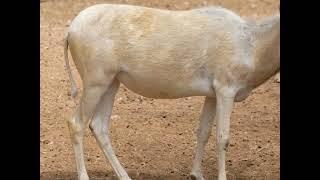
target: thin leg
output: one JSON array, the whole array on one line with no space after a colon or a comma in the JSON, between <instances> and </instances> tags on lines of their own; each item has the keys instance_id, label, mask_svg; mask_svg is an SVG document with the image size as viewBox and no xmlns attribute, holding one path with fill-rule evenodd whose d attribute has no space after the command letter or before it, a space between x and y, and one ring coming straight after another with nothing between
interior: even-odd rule
<instances>
[{"instance_id":1,"label":"thin leg","mask_svg":"<svg viewBox=\"0 0 320 180\"><path fill-rule=\"evenodd\" d=\"M215 114L216 108L216 98L206 97L200 118L200 124L197 133L197 144L195 157L193 162L193 166L191 174L192 179L197 180L204 180L202 173L201 166L201 164L203 157L205 147L211 134L213 122Z\"/></svg>"},{"instance_id":2,"label":"thin leg","mask_svg":"<svg viewBox=\"0 0 320 180\"><path fill-rule=\"evenodd\" d=\"M78 175L79 180L89 180L85 166L83 151L83 141L84 127L84 123L80 117L80 110L79 112L80 107L78 107L74 116L68 123L71 139L75 155L76 164Z\"/></svg>"},{"instance_id":3,"label":"thin leg","mask_svg":"<svg viewBox=\"0 0 320 180\"><path fill-rule=\"evenodd\" d=\"M79 180L89 180L89 178L85 166L83 150L83 137L85 130L89 123L94 111L102 96L106 91L106 90L110 84L105 83L107 84L103 84L91 86L85 86L82 98L81 99L80 104L73 118L71 118L68 122L69 129L74 150L78 175ZM105 82L108 82L107 78Z\"/></svg>"},{"instance_id":4,"label":"thin leg","mask_svg":"<svg viewBox=\"0 0 320 180\"><path fill-rule=\"evenodd\" d=\"M227 148L229 144L229 137L230 121L230 117L232 112L234 100L234 95L227 94L223 91L217 92L216 91L217 101L216 117L217 127L217 135L218 159L218 180L226 180L225 161L225 156Z\"/></svg>"},{"instance_id":5,"label":"thin leg","mask_svg":"<svg viewBox=\"0 0 320 180\"><path fill-rule=\"evenodd\" d=\"M112 84L108 90L104 95L101 101L97 107L96 111L92 120L90 124L90 128L106 158L107 158L116 174L120 180L130 180L130 179L124 168L121 165L114 152L112 148L111 143L109 136L109 130L110 118L112 111L115 96L119 86L119 84L118 80L115 80Z\"/></svg>"}]
</instances>

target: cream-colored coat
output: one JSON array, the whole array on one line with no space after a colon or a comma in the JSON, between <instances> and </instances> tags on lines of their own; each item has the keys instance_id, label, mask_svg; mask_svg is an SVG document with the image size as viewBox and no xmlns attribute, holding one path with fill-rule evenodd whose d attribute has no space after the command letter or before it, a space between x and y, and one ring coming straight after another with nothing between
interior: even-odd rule
<instances>
[{"instance_id":1,"label":"cream-colored coat","mask_svg":"<svg viewBox=\"0 0 320 180\"><path fill-rule=\"evenodd\" d=\"M206 96L198 132L198 143L192 173L193 179L203 179L201 171L201 161L205 145L208 139L214 117L217 121L217 135L219 180L226 180L225 165L225 151L228 144L230 115L234 101L242 101L250 94L251 90L263 83L280 70L280 16L278 15L266 18L260 22L247 22L234 13L223 8L215 7L202 8L186 11L171 11L127 5L121 5L101 4L90 7L82 11L71 23L65 43L65 54L69 75L71 79L73 95L77 94L75 85L68 63L67 51L69 46L74 62L83 81L84 93L79 107L74 117L69 122L70 130L75 150L79 179L84 180L88 178L83 159L82 140L83 130L88 123L100 146L120 179L129 179L129 177L117 159L112 149L108 135L108 127L103 127L105 122L109 122L114 97L121 82L131 90L145 97L170 99L191 96ZM93 116L92 121L88 120Z\"/></svg>"}]
</instances>

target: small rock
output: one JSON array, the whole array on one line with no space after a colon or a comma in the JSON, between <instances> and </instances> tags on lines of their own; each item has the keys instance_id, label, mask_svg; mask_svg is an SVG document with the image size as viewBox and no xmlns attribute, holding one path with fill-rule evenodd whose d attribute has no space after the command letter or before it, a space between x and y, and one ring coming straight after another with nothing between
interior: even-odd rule
<instances>
[{"instance_id":1,"label":"small rock","mask_svg":"<svg viewBox=\"0 0 320 180\"><path fill-rule=\"evenodd\" d=\"M45 140L41 142L43 142L43 144L49 144L51 142L49 140Z\"/></svg>"},{"instance_id":2,"label":"small rock","mask_svg":"<svg viewBox=\"0 0 320 180\"><path fill-rule=\"evenodd\" d=\"M247 166L249 167L254 165L254 164L250 162L250 164L249 162Z\"/></svg>"},{"instance_id":3,"label":"small rock","mask_svg":"<svg viewBox=\"0 0 320 180\"><path fill-rule=\"evenodd\" d=\"M118 115L115 115L111 116L112 121L113 120L116 119L120 119L120 116Z\"/></svg>"},{"instance_id":4,"label":"small rock","mask_svg":"<svg viewBox=\"0 0 320 180\"><path fill-rule=\"evenodd\" d=\"M257 7L257 5L256 4L252 4L249 6L253 9Z\"/></svg>"}]
</instances>

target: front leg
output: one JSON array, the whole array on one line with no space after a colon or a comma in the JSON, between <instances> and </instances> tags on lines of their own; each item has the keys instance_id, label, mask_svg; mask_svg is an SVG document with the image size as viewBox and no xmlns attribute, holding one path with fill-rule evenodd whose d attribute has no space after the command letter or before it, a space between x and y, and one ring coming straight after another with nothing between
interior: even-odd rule
<instances>
[{"instance_id":1,"label":"front leg","mask_svg":"<svg viewBox=\"0 0 320 180\"><path fill-rule=\"evenodd\" d=\"M217 137L218 159L218 180L226 180L225 162L226 156L226 151L229 144L229 139L230 119L234 102L235 92L233 89L225 88L219 88L216 92L216 97L217 101L216 112L217 132L216 137Z\"/></svg>"},{"instance_id":2,"label":"front leg","mask_svg":"<svg viewBox=\"0 0 320 180\"><path fill-rule=\"evenodd\" d=\"M200 124L197 133L197 144L195 156L193 163L193 166L191 174L191 178L194 180L202 180L204 179L202 174L201 167L201 163L203 156L205 147L211 134L212 127L215 113L216 109L216 98L206 97L202 110L202 112L200 118Z\"/></svg>"}]
</instances>

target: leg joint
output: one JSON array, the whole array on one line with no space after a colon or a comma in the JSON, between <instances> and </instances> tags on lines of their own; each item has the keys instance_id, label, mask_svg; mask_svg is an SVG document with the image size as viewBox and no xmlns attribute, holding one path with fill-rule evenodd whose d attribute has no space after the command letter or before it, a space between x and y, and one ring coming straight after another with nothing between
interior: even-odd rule
<instances>
[{"instance_id":1,"label":"leg joint","mask_svg":"<svg viewBox=\"0 0 320 180\"><path fill-rule=\"evenodd\" d=\"M218 146L219 148L223 148L224 150L228 150L227 149L229 145L230 140L229 136L225 135L220 135L218 139Z\"/></svg>"},{"instance_id":2,"label":"leg joint","mask_svg":"<svg viewBox=\"0 0 320 180\"><path fill-rule=\"evenodd\" d=\"M211 134L211 127L208 127L202 128L201 127L197 129L197 137L199 141L203 141L205 143L207 142Z\"/></svg>"},{"instance_id":3,"label":"leg joint","mask_svg":"<svg viewBox=\"0 0 320 180\"><path fill-rule=\"evenodd\" d=\"M73 117L71 118L67 121L69 129L71 132L76 133L83 131L83 127L81 125L79 121L78 123L76 117Z\"/></svg>"}]
</instances>

